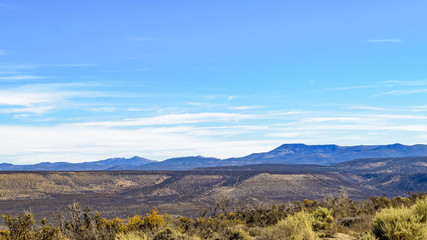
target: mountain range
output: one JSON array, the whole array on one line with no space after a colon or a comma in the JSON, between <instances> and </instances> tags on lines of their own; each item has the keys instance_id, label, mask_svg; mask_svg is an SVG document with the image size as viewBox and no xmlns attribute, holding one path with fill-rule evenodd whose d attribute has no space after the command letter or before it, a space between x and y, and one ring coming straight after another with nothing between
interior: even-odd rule
<instances>
[{"instance_id":1,"label":"mountain range","mask_svg":"<svg viewBox=\"0 0 427 240\"><path fill-rule=\"evenodd\" d=\"M8 163L4 163L0 164L0 171L106 171L129 170L187 170L197 168L234 166L240 166L260 164L311 164L329 166L352 160L369 158L371 159L417 157L427 156L427 145L418 144L409 146L400 144L382 145L369 145L349 146L327 145L284 144L271 151L262 153L254 153L244 157L223 159L214 158L199 156L173 158L162 161L156 161L136 156L131 158L112 158L98 161L78 163L58 162L51 163L46 162L30 165L16 165Z\"/></svg>"}]
</instances>

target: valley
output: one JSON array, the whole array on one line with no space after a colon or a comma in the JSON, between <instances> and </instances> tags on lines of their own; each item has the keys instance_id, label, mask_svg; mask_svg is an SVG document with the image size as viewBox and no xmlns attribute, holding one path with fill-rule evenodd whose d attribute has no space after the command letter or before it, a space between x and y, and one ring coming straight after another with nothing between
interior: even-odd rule
<instances>
[{"instance_id":1,"label":"valley","mask_svg":"<svg viewBox=\"0 0 427 240\"><path fill-rule=\"evenodd\" d=\"M210 168L202 168L184 171L95 171L73 172L0 172L0 214L14 214L29 210L39 217L46 217L55 222L56 211L65 211L70 204L77 202L84 207L90 207L108 218L118 217L123 218L145 213L152 209L157 208L162 212L179 215L196 216L223 200L229 201L230 206L265 205L288 203L298 200L331 198L345 195L353 199L365 199L371 196L379 196L385 194L389 196L404 195L408 192L427 192L427 171L423 168L427 163L427 157L399 159L367 159L355 160L331 166L267 164Z\"/></svg>"}]
</instances>

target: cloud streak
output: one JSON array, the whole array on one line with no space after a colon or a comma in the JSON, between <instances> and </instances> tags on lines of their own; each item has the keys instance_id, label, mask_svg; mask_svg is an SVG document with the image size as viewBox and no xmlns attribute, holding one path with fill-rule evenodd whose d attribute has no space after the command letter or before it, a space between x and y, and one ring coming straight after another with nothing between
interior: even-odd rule
<instances>
[{"instance_id":1,"label":"cloud streak","mask_svg":"<svg viewBox=\"0 0 427 240\"><path fill-rule=\"evenodd\" d=\"M249 110L262 108L262 106L236 106L234 107L230 107L230 109L235 110Z\"/></svg>"},{"instance_id":2,"label":"cloud streak","mask_svg":"<svg viewBox=\"0 0 427 240\"><path fill-rule=\"evenodd\" d=\"M398 95L409 95L416 94L425 93L427 92L427 88L423 88L425 89L421 89L403 90L394 90L382 93L377 94L374 96L381 96Z\"/></svg>"},{"instance_id":3,"label":"cloud streak","mask_svg":"<svg viewBox=\"0 0 427 240\"><path fill-rule=\"evenodd\" d=\"M103 159L109 157L127 157L135 155L161 160L171 157L198 155L210 156L222 158L241 156L255 152L268 151L284 143L303 142L309 144L322 144L331 143L343 145L374 144L385 144L399 142L406 144L413 144L427 141L427 116L421 113L411 114L404 112L397 114L348 113L336 112L315 112L293 111L286 114L266 111L257 115L218 112L212 113L195 113L167 114L144 118L126 119L120 121L82 122L49 126L34 126L0 125L0 135L12 137L0 139L0 158L5 159L12 159L23 162L52 161L85 161ZM18 117L26 117L23 109L10 110ZM44 112L45 108L37 111Z\"/></svg>"},{"instance_id":4,"label":"cloud streak","mask_svg":"<svg viewBox=\"0 0 427 240\"><path fill-rule=\"evenodd\" d=\"M38 79L47 78L42 76L28 75L15 75L13 76L0 76L0 81L3 80L29 80Z\"/></svg>"},{"instance_id":5,"label":"cloud streak","mask_svg":"<svg viewBox=\"0 0 427 240\"><path fill-rule=\"evenodd\" d=\"M93 122L81 123L81 125L86 126L92 126L115 127L132 127L139 126L162 125L192 124L198 123L217 122L238 122L245 119L255 118L254 115L241 114L225 113L197 113L193 114L189 113L183 114L170 114L158 116L150 118L131 119L120 121L111 121Z\"/></svg>"}]
</instances>

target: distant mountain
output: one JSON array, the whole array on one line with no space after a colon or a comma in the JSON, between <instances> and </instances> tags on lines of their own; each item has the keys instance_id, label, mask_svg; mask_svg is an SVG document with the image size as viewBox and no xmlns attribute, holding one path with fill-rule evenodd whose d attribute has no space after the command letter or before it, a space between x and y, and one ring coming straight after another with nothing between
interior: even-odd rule
<instances>
[{"instance_id":1,"label":"distant mountain","mask_svg":"<svg viewBox=\"0 0 427 240\"><path fill-rule=\"evenodd\" d=\"M160 162L138 157L128 158L113 158L94 162L74 163L61 162L49 163L40 163L32 165L26 165L0 164L0 171L89 171L112 170L187 170L195 168L254 165L259 164L310 164L331 166L331 165L356 159L368 158L372 159L379 158L397 158L420 157L427 156L427 145L413 145L411 146L399 144L385 145L371 145L349 146L327 145L285 144L271 151L263 153L255 153L239 158L230 158L222 160L217 158L211 158L199 156L174 158L168 159ZM356 167L358 163L357 161L352 163ZM342 164L342 169L346 166Z\"/></svg>"},{"instance_id":2,"label":"distant mountain","mask_svg":"<svg viewBox=\"0 0 427 240\"><path fill-rule=\"evenodd\" d=\"M94 171L107 170L116 166L127 165L130 171L134 166L140 166L152 163L157 161L155 161L135 156L127 159L125 158L112 158L104 160L97 161L91 162L75 163L59 162L49 163L51 162L44 162L32 165L15 165L6 163L0 164L0 170L3 171Z\"/></svg>"},{"instance_id":3,"label":"distant mountain","mask_svg":"<svg viewBox=\"0 0 427 240\"><path fill-rule=\"evenodd\" d=\"M232 158L224 160L230 162L237 161L245 164L239 164L242 165L268 163L293 164L313 164L330 165L355 159L368 158L384 158L407 157L427 156L427 145L417 145L409 146L400 144L384 145L371 145L349 146L327 145L316 145L294 144L285 144L269 152L263 153L256 153L240 158Z\"/></svg>"},{"instance_id":4,"label":"distant mountain","mask_svg":"<svg viewBox=\"0 0 427 240\"><path fill-rule=\"evenodd\" d=\"M174 158L169 159L159 162L153 162L148 164L136 166L132 168L128 165L119 165L107 170L131 170L129 169L136 170L186 170L194 168L205 167L210 167L225 166L221 164L228 164L223 161L219 159L215 158L210 158L199 156L192 157L188 157Z\"/></svg>"}]
</instances>

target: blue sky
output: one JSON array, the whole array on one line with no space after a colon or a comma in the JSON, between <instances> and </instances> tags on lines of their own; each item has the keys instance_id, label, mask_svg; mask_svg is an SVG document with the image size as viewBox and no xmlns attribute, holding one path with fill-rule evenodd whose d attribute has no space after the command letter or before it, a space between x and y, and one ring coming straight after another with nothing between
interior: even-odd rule
<instances>
[{"instance_id":1,"label":"blue sky","mask_svg":"<svg viewBox=\"0 0 427 240\"><path fill-rule=\"evenodd\" d=\"M406 144L427 143L427 2L423 1L242 1L14 1L0 0L0 162L27 163L46 161L64 161L77 162L104 159L110 157L130 157L136 155L158 160L179 156L200 155L223 158L241 156L255 152L268 151L284 143L333 144L345 145L402 143Z\"/></svg>"}]
</instances>

